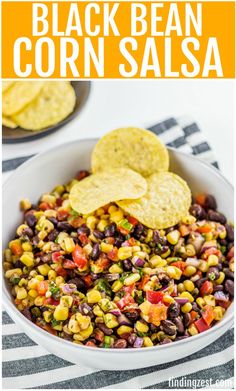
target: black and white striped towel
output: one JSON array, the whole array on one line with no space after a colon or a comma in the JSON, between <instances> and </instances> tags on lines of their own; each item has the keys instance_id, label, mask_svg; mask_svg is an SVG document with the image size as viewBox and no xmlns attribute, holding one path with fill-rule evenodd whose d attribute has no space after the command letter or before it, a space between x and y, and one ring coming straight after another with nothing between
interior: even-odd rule
<instances>
[{"instance_id":1,"label":"black and white striped towel","mask_svg":"<svg viewBox=\"0 0 236 391\"><path fill-rule=\"evenodd\" d=\"M33 388L50 389L93 389L97 388L140 389L146 388L161 389L203 388L207 387L228 389L233 388L233 344L234 340L233 329L229 330L215 342L196 353L183 359L160 365L153 366L148 368L129 371L103 371L69 363L51 354L28 338L4 311L2 319L3 346L3 362L2 366L3 378L3 389L19 389ZM161 138L166 145L177 148L184 152L196 155L217 167L213 152L195 123L183 118L176 119L170 118L149 128ZM3 161L3 178L31 156L26 156L19 158Z\"/></svg>"}]
</instances>

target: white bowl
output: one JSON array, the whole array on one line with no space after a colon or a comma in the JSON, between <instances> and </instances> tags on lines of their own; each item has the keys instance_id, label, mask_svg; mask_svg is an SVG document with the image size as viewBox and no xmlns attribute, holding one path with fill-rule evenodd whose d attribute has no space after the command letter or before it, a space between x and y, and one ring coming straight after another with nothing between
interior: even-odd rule
<instances>
[{"instance_id":1,"label":"white bowl","mask_svg":"<svg viewBox=\"0 0 236 391\"><path fill-rule=\"evenodd\" d=\"M38 327L23 316L15 307L5 281L3 281L3 302L7 311L12 318L32 340L54 354L73 363L81 363L90 367L111 370L120 370L135 369L168 362L182 358L203 348L217 339L230 328L233 322L233 304L229 307L223 319L216 325L207 331L192 337L169 344L149 348L133 349L101 349L77 345L52 335ZM97 140L85 140L81 141L74 141L47 151L31 159L20 167L12 174L4 185L3 200L3 213L4 217L3 232L3 248L5 248L15 232L16 226L22 222L22 215L19 209L19 203L22 198L29 198L32 202L36 203L42 193L50 191L55 185L64 183L73 177L78 170L90 168L91 152ZM171 170L183 177L188 183L193 193L204 192L213 194L217 198L218 207L229 219L233 220L233 189L229 182L221 175L219 171L196 158L173 149L169 149L171 164Z\"/></svg>"}]
</instances>

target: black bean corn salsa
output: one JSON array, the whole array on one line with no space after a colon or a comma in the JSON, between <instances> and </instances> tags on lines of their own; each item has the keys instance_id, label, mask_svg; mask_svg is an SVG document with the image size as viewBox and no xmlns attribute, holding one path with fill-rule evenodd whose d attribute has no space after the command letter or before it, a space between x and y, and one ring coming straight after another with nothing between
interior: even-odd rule
<instances>
[{"instance_id":1,"label":"black bean corn salsa","mask_svg":"<svg viewBox=\"0 0 236 391\"><path fill-rule=\"evenodd\" d=\"M233 299L234 293L234 233L232 225L228 224L224 215L217 211L216 199L211 195L199 194L193 202L188 215L176 226L163 230L148 229L131 216L126 215L116 204L112 203L99 209L93 214L81 216L71 209L68 197L70 189L76 182L90 174L86 171L80 171L69 184L57 186L51 193L43 195L37 205L33 205L26 199L21 202L21 207L24 212L24 221L17 229L15 238L10 241L5 253L4 267L5 276L9 283L16 307L30 320L38 326L52 334L75 343L93 347L112 348L132 348L149 347L174 342L200 333L210 328L221 319Z\"/></svg>"}]
</instances>

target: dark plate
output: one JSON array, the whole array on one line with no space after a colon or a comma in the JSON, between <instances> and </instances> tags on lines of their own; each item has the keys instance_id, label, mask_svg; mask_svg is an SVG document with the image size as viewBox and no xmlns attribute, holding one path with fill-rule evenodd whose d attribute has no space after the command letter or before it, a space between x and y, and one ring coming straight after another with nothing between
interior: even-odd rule
<instances>
[{"instance_id":1,"label":"dark plate","mask_svg":"<svg viewBox=\"0 0 236 391\"><path fill-rule=\"evenodd\" d=\"M81 112L87 101L90 92L91 86L91 81L72 81L72 85L75 91L76 95L76 102L74 110L71 114L58 124L51 126L40 131L36 131L32 132L28 130L23 129L19 127L14 129L11 129L5 126L2 126L2 140L4 144L25 142L37 139L52 133L56 131L70 121Z\"/></svg>"}]
</instances>

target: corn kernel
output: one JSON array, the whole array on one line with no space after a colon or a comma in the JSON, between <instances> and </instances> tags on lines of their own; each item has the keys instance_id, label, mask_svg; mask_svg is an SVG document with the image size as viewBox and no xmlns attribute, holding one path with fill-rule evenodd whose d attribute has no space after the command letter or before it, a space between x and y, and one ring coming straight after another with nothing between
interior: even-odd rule
<instances>
[{"instance_id":1,"label":"corn kernel","mask_svg":"<svg viewBox=\"0 0 236 391\"><path fill-rule=\"evenodd\" d=\"M146 347L152 347L153 345L153 344L152 340L148 337L144 337L143 340L143 346Z\"/></svg>"},{"instance_id":2,"label":"corn kernel","mask_svg":"<svg viewBox=\"0 0 236 391\"><path fill-rule=\"evenodd\" d=\"M52 313L49 311L44 311L43 314L44 319L48 324L52 319Z\"/></svg>"},{"instance_id":3,"label":"corn kernel","mask_svg":"<svg viewBox=\"0 0 236 391\"><path fill-rule=\"evenodd\" d=\"M59 321L63 321L67 319L69 314L69 310L68 307L63 306L59 305L55 308L55 310L53 315L55 319L55 320Z\"/></svg>"},{"instance_id":4,"label":"corn kernel","mask_svg":"<svg viewBox=\"0 0 236 391\"><path fill-rule=\"evenodd\" d=\"M216 281L215 279L215 283L218 285L221 285L225 278L225 276L224 272L221 272L220 270L219 277Z\"/></svg>"},{"instance_id":5,"label":"corn kernel","mask_svg":"<svg viewBox=\"0 0 236 391\"><path fill-rule=\"evenodd\" d=\"M112 290L113 292L117 292L122 288L124 284L119 280L115 281L112 285Z\"/></svg>"},{"instance_id":6,"label":"corn kernel","mask_svg":"<svg viewBox=\"0 0 236 391\"><path fill-rule=\"evenodd\" d=\"M133 328L132 330L132 327L127 326L123 325L121 326L117 329L117 333L120 337L121 336L124 334L132 332Z\"/></svg>"},{"instance_id":7,"label":"corn kernel","mask_svg":"<svg viewBox=\"0 0 236 391\"><path fill-rule=\"evenodd\" d=\"M22 270L19 268L15 268L17 269L11 269L6 271L5 276L8 280L9 279L15 274L18 276L21 276L22 274Z\"/></svg>"},{"instance_id":8,"label":"corn kernel","mask_svg":"<svg viewBox=\"0 0 236 391\"><path fill-rule=\"evenodd\" d=\"M34 278L39 281L43 281L44 280L44 276L40 275L38 275Z\"/></svg>"},{"instance_id":9,"label":"corn kernel","mask_svg":"<svg viewBox=\"0 0 236 391\"><path fill-rule=\"evenodd\" d=\"M86 225L87 225L89 229L94 230L98 222L98 219L94 216L90 216L87 218Z\"/></svg>"},{"instance_id":10,"label":"corn kernel","mask_svg":"<svg viewBox=\"0 0 236 391\"><path fill-rule=\"evenodd\" d=\"M170 278L172 278L178 280L181 278L182 272L180 269L174 266L167 266L166 269L166 271Z\"/></svg>"},{"instance_id":11,"label":"corn kernel","mask_svg":"<svg viewBox=\"0 0 236 391\"><path fill-rule=\"evenodd\" d=\"M107 312L113 309L117 308L115 303L114 303L108 299L106 298L104 298L99 301L99 305L104 312Z\"/></svg>"},{"instance_id":12,"label":"corn kernel","mask_svg":"<svg viewBox=\"0 0 236 391\"><path fill-rule=\"evenodd\" d=\"M117 223L123 219L124 215L122 210L120 209L118 209L118 210L111 213L110 215L110 219L112 222L116 222Z\"/></svg>"},{"instance_id":13,"label":"corn kernel","mask_svg":"<svg viewBox=\"0 0 236 391\"><path fill-rule=\"evenodd\" d=\"M36 229L39 231L44 231L48 233L50 232L54 229L54 225L53 224L50 220L46 219L45 215L41 216L36 225Z\"/></svg>"},{"instance_id":14,"label":"corn kernel","mask_svg":"<svg viewBox=\"0 0 236 391\"><path fill-rule=\"evenodd\" d=\"M198 268L199 270L203 272L207 272L209 268L209 267L206 261L205 260L201 260L199 265Z\"/></svg>"},{"instance_id":15,"label":"corn kernel","mask_svg":"<svg viewBox=\"0 0 236 391\"><path fill-rule=\"evenodd\" d=\"M189 257L193 257L196 253L195 247L191 244L187 244L185 247L185 251L187 256Z\"/></svg>"},{"instance_id":16,"label":"corn kernel","mask_svg":"<svg viewBox=\"0 0 236 391\"><path fill-rule=\"evenodd\" d=\"M182 223L188 225L194 224L196 222L196 218L194 216L190 215L186 215L186 216L182 218Z\"/></svg>"},{"instance_id":17,"label":"corn kernel","mask_svg":"<svg viewBox=\"0 0 236 391\"><path fill-rule=\"evenodd\" d=\"M22 249L26 252L32 252L32 248L33 249L31 244L29 242L25 242L23 243L22 244Z\"/></svg>"},{"instance_id":18,"label":"corn kernel","mask_svg":"<svg viewBox=\"0 0 236 391\"><path fill-rule=\"evenodd\" d=\"M71 296L65 295L61 297L60 300L60 304L62 307L66 307L70 308L72 306L73 302L73 297Z\"/></svg>"},{"instance_id":19,"label":"corn kernel","mask_svg":"<svg viewBox=\"0 0 236 391\"><path fill-rule=\"evenodd\" d=\"M98 216L102 216L105 212L106 211L102 208L100 208L96 210L96 215Z\"/></svg>"},{"instance_id":20,"label":"corn kernel","mask_svg":"<svg viewBox=\"0 0 236 391\"><path fill-rule=\"evenodd\" d=\"M209 305L213 307L216 305L215 297L212 295L205 295L204 298L206 305Z\"/></svg>"},{"instance_id":21,"label":"corn kernel","mask_svg":"<svg viewBox=\"0 0 236 391\"><path fill-rule=\"evenodd\" d=\"M24 252L22 256L20 257L20 261L25 265L29 267L33 266L34 264L34 256L32 252Z\"/></svg>"},{"instance_id":22,"label":"corn kernel","mask_svg":"<svg viewBox=\"0 0 236 391\"><path fill-rule=\"evenodd\" d=\"M148 243L152 240L153 236L153 230L152 229L148 229L147 234L145 240L146 243Z\"/></svg>"},{"instance_id":23,"label":"corn kernel","mask_svg":"<svg viewBox=\"0 0 236 391\"><path fill-rule=\"evenodd\" d=\"M224 230L223 228L222 230L219 234L220 239L225 239L227 234L226 230L223 226Z\"/></svg>"},{"instance_id":24,"label":"corn kernel","mask_svg":"<svg viewBox=\"0 0 236 391\"><path fill-rule=\"evenodd\" d=\"M31 289L28 291L28 295L33 298L36 298L38 295L37 291L35 289Z\"/></svg>"},{"instance_id":25,"label":"corn kernel","mask_svg":"<svg viewBox=\"0 0 236 391\"><path fill-rule=\"evenodd\" d=\"M123 271L122 267L117 264L113 264L109 269L109 272L112 273L117 273L119 274L123 272Z\"/></svg>"},{"instance_id":26,"label":"corn kernel","mask_svg":"<svg viewBox=\"0 0 236 391\"><path fill-rule=\"evenodd\" d=\"M118 257L120 260L124 260L131 257L132 255L132 247L120 247L118 251Z\"/></svg>"},{"instance_id":27,"label":"corn kernel","mask_svg":"<svg viewBox=\"0 0 236 391\"><path fill-rule=\"evenodd\" d=\"M43 195L40 200L41 202L45 202L50 204L54 204L53 205L56 203L56 197L54 195L48 194L47 193Z\"/></svg>"},{"instance_id":28,"label":"corn kernel","mask_svg":"<svg viewBox=\"0 0 236 391\"><path fill-rule=\"evenodd\" d=\"M132 274L129 276L124 280L124 284L127 286L129 286L140 280L141 277L139 273L136 273Z\"/></svg>"},{"instance_id":29,"label":"corn kernel","mask_svg":"<svg viewBox=\"0 0 236 391\"><path fill-rule=\"evenodd\" d=\"M213 254L209 255L209 256L207 260L207 263L209 267L213 266L217 266L219 262L219 261L218 257L214 254Z\"/></svg>"},{"instance_id":30,"label":"corn kernel","mask_svg":"<svg viewBox=\"0 0 236 391\"><path fill-rule=\"evenodd\" d=\"M113 245L112 244L108 244L104 242L101 242L100 247L101 251L105 253L109 253L113 248Z\"/></svg>"},{"instance_id":31,"label":"corn kernel","mask_svg":"<svg viewBox=\"0 0 236 391\"><path fill-rule=\"evenodd\" d=\"M91 318L88 316L82 315L81 313L77 312L75 316L76 319L79 325L81 331L82 330L86 330L89 326L91 322Z\"/></svg>"},{"instance_id":32,"label":"corn kernel","mask_svg":"<svg viewBox=\"0 0 236 391\"><path fill-rule=\"evenodd\" d=\"M118 326L119 324L115 315L108 313L104 315L104 321L105 325L109 328L114 328Z\"/></svg>"},{"instance_id":33,"label":"corn kernel","mask_svg":"<svg viewBox=\"0 0 236 391\"><path fill-rule=\"evenodd\" d=\"M148 325L140 321L138 321L135 323L135 327L138 332L144 333L148 332L149 329Z\"/></svg>"},{"instance_id":34,"label":"corn kernel","mask_svg":"<svg viewBox=\"0 0 236 391\"><path fill-rule=\"evenodd\" d=\"M92 290L88 292L87 292L86 296L87 296L88 303L98 303L102 298L101 293L98 291L94 289Z\"/></svg>"},{"instance_id":35,"label":"corn kernel","mask_svg":"<svg viewBox=\"0 0 236 391\"><path fill-rule=\"evenodd\" d=\"M101 317L105 314L104 313L99 306L100 305L97 305L93 307L93 312L96 316Z\"/></svg>"},{"instance_id":36,"label":"corn kernel","mask_svg":"<svg viewBox=\"0 0 236 391\"><path fill-rule=\"evenodd\" d=\"M155 255L151 257L148 262L149 262L149 263L153 268L156 267L163 267L167 265L167 261L163 259L159 256L157 255Z\"/></svg>"},{"instance_id":37,"label":"corn kernel","mask_svg":"<svg viewBox=\"0 0 236 391\"><path fill-rule=\"evenodd\" d=\"M17 229L16 233L17 233L18 236L22 236L24 230L28 228L28 225L24 224L21 224Z\"/></svg>"},{"instance_id":38,"label":"corn kernel","mask_svg":"<svg viewBox=\"0 0 236 391\"><path fill-rule=\"evenodd\" d=\"M213 309L214 319L218 321L221 320L224 314L224 310L221 306L217 306Z\"/></svg>"},{"instance_id":39,"label":"corn kernel","mask_svg":"<svg viewBox=\"0 0 236 391\"><path fill-rule=\"evenodd\" d=\"M28 281L24 278L21 278L21 279L18 284L19 287L26 286L27 286Z\"/></svg>"},{"instance_id":40,"label":"corn kernel","mask_svg":"<svg viewBox=\"0 0 236 391\"><path fill-rule=\"evenodd\" d=\"M184 313L189 313L192 309L192 304L190 303L186 303L181 307L181 311Z\"/></svg>"},{"instance_id":41,"label":"corn kernel","mask_svg":"<svg viewBox=\"0 0 236 391\"><path fill-rule=\"evenodd\" d=\"M57 274L54 270L50 269L48 273L48 279L50 280L54 280L57 276Z\"/></svg>"},{"instance_id":42,"label":"corn kernel","mask_svg":"<svg viewBox=\"0 0 236 391\"><path fill-rule=\"evenodd\" d=\"M200 308L203 308L206 304L204 299L200 297L199 296L196 300L196 302Z\"/></svg>"},{"instance_id":43,"label":"corn kernel","mask_svg":"<svg viewBox=\"0 0 236 391\"><path fill-rule=\"evenodd\" d=\"M68 326L68 330L72 333L79 333L80 329L78 321L76 319L72 319L72 317L69 321Z\"/></svg>"},{"instance_id":44,"label":"corn kernel","mask_svg":"<svg viewBox=\"0 0 236 391\"><path fill-rule=\"evenodd\" d=\"M169 232L166 237L169 243L173 245L177 244L178 241L180 237L180 232L178 230L174 230L170 232Z\"/></svg>"},{"instance_id":45,"label":"corn kernel","mask_svg":"<svg viewBox=\"0 0 236 391\"><path fill-rule=\"evenodd\" d=\"M108 209L108 213L110 214L117 211L118 209L115 205L111 205Z\"/></svg>"},{"instance_id":46,"label":"corn kernel","mask_svg":"<svg viewBox=\"0 0 236 391\"><path fill-rule=\"evenodd\" d=\"M22 288L18 287L16 288L18 288L17 291L17 296L16 296L18 300L21 300L26 298L27 296L27 292L25 288L21 287Z\"/></svg>"},{"instance_id":47,"label":"corn kernel","mask_svg":"<svg viewBox=\"0 0 236 391\"><path fill-rule=\"evenodd\" d=\"M194 302L194 298L193 297L189 292L185 291L186 292L183 292L178 296L182 298L187 298L190 302Z\"/></svg>"},{"instance_id":48,"label":"corn kernel","mask_svg":"<svg viewBox=\"0 0 236 391\"><path fill-rule=\"evenodd\" d=\"M44 303L45 298L42 296L37 296L34 301L35 306L42 306Z\"/></svg>"},{"instance_id":49,"label":"corn kernel","mask_svg":"<svg viewBox=\"0 0 236 391\"><path fill-rule=\"evenodd\" d=\"M183 283L179 283L177 286L177 290L180 294L181 293L185 291L185 288Z\"/></svg>"},{"instance_id":50,"label":"corn kernel","mask_svg":"<svg viewBox=\"0 0 236 391\"><path fill-rule=\"evenodd\" d=\"M12 261L12 257L11 250L9 249L5 249L4 252L4 260L7 262L11 263Z\"/></svg>"},{"instance_id":51,"label":"corn kernel","mask_svg":"<svg viewBox=\"0 0 236 391\"><path fill-rule=\"evenodd\" d=\"M169 248L165 253L161 254L162 259L163 258L166 258L170 255L171 251Z\"/></svg>"},{"instance_id":52,"label":"corn kernel","mask_svg":"<svg viewBox=\"0 0 236 391\"><path fill-rule=\"evenodd\" d=\"M76 340L83 341L87 339L93 332L93 327L91 323L88 328L86 330L82 330L78 333L73 336Z\"/></svg>"},{"instance_id":53,"label":"corn kernel","mask_svg":"<svg viewBox=\"0 0 236 391\"><path fill-rule=\"evenodd\" d=\"M57 276L55 280L56 285L59 286L61 285L59 284L65 283L65 281L63 277L61 276Z\"/></svg>"},{"instance_id":54,"label":"corn kernel","mask_svg":"<svg viewBox=\"0 0 236 391\"><path fill-rule=\"evenodd\" d=\"M185 276L189 277L193 275L197 272L197 270L194 266L190 266L190 265L186 267L184 272Z\"/></svg>"},{"instance_id":55,"label":"corn kernel","mask_svg":"<svg viewBox=\"0 0 236 391\"><path fill-rule=\"evenodd\" d=\"M64 240L64 248L67 253L72 253L75 248L75 244L72 238L68 237L67 236Z\"/></svg>"},{"instance_id":56,"label":"corn kernel","mask_svg":"<svg viewBox=\"0 0 236 391\"><path fill-rule=\"evenodd\" d=\"M167 294L165 294L163 298L163 302L167 304L175 303L175 302L174 298Z\"/></svg>"},{"instance_id":57,"label":"corn kernel","mask_svg":"<svg viewBox=\"0 0 236 391\"><path fill-rule=\"evenodd\" d=\"M190 280L185 280L183 283L184 287L187 291L192 292L195 288L195 287L192 281Z\"/></svg>"},{"instance_id":58,"label":"corn kernel","mask_svg":"<svg viewBox=\"0 0 236 391\"><path fill-rule=\"evenodd\" d=\"M105 229L108 224L107 220L103 219L102 219L98 222L97 227L97 229L102 232L104 232Z\"/></svg>"},{"instance_id":59,"label":"corn kernel","mask_svg":"<svg viewBox=\"0 0 236 391\"><path fill-rule=\"evenodd\" d=\"M195 325L193 323L188 329L189 334L192 336L199 334L198 333L198 331Z\"/></svg>"},{"instance_id":60,"label":"corn kernel","mask_svg":"<svg viewBox=\"0 0 236 391\"><path fill-rule=\"evenodd\" d=\"M151 307L151 303L148 301L144 301L143 303L139 305L139 307L141 311L144 315L148 315Z\"/></svg>"},{"instance_id":61,"label":"corn kernel","mask_svg":"<svg viewBox=\"0 0 236 391\"><path fill-rule=\"evenodd\" d=\"M30 209L31 207L31 203L28 199L24 199L20 201L20 206L21 210L26 211Z\"/></svg>"},{"instance_id":62,"label":"corn kernel","mask_svg":"<svg viewBox=\"0 0 236 391\"><path fill-rule=\"evenodd\" d=\"M38 270L41 275L46 276L47 276L49 272L51 269L49 265L45 264L38 266Z\"/></svg>"}]
</instances>

